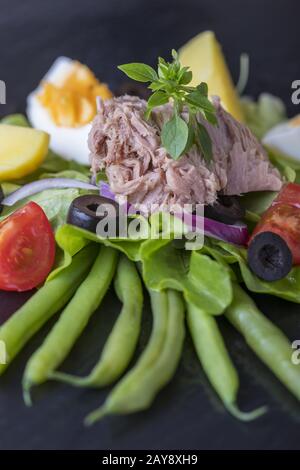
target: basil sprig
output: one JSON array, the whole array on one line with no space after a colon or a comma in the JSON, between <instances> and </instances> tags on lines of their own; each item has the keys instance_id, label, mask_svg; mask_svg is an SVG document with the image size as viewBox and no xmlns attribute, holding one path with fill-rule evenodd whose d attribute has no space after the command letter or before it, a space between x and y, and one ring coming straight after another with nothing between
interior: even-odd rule
<instances>
[{"instance_id":1,"label":"basil sprig","mask_svg":"<svg viewBox=\"0 0 300 470\"><path fill-rule=\"evenodd\" d=\"M161 136L162 144L172 158L176 160L190 149L194 144L198 147L207 162L210 162L212 158L212 143L209 134L203 125L196 119L196 114L200 112L204 118L213 125L217 125L217 120L214 107L208 98L208 88L206 83L202 82L196 87L188 86L192 79L192 73L188 67L181 67L177 52L172 49L172 55L173 61L169 63L159 56L157 73L153 68L146 64L140 63L132 63L120 65L118 68L122 71L130 78L137 81L146 83L150 82L148 88L153 91L147 103L146 117L148 120L154 107L168 103L170 98L174 104L174 113L171 119L163 125ZM181 117L181 113L184 107L188 112L188 117L187 122Z\"/></svg>"}]
</instances>

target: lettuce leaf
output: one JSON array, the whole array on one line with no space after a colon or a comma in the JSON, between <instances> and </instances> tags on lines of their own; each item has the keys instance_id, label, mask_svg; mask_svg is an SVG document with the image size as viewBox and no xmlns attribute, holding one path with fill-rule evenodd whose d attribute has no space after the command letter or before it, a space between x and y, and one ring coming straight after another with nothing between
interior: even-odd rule
<instances>
[{"instance_id":1,"label":"lettuce leaf","mask_svg":"<svg viewBox=\"0 0 300 470\"><path fill-rule=\"evenodd\" d=\"M172 241L160 240L150 240L145 242L141 245L140 252L140 256L143 267L143 279L148 288L155 290L159 290L170 288L183 292L185 300L194 304L203 309L208 313L215 315L221 314L230 303L232 299L232 292L230 276L230 272L226 265L216 261L198 251L188 251L181 249L177 249Z\"/></svg>"},{"instance_id":2,"label":"lettuce leaf","mask_svg":"<svg viewBox=\"0 0 300 470\"><path fill-rule=\"evenodd\" d=\"M112 247L124 253L130 260L139 261L140 257L139 253L141 244L146 240L142 239L124 238L112 239L102 238L96 234L72 225L67 224L60 226L56 232L56 241L63 254L57 261L56 268L50 274L47 280L49 280L56 276L60 271L70 265L72 260L72 257L90 242L102 243L106 246Z\"/></svg>"},{"instance_id":3,"label":"lettuce leaf","mask_svg":"<svg viewBox=\"0 0 300 470\"><path fill-rule=\"evenodd\" d=\"M51 189L43 191L20 201L11 207L6 206L5 205L0 218L0 222L2 220L27 203L31 201L35 202L41 206L55 231L60 226L66 223L67 216L70 205L75 198L82 194L82 191L76 188L69 188L67 189Z\"/></svg>"},{"instance_id":4,"label":"lettuce leaf","mask_svg":"<svg viewBox=\"0 0 300 470\"><path fill-rule=\"evenodd\" d=\"M239 200L242 206L248 211L252 213L256 214L260 216L269 208L273 200L274 200L278 193L273 191L259 191L255 192L248 193L242 196Z\"/></svg>"},{"instance_id":5,"label":"lettuce leaf","mask_svg":"<svg viewBox=\"0 0 300 470\"><path fill-rule=\"evenodd\" d=\"M148 288L158 290L169 288L173 288L182 292L187 300L204 309L211 314L221 314L230 303L232 298L231 275L227 262L216 261L209 256L209 248L204 254L198 251L187 251L175 247L174 234L179 234L180 228L176 223L169 232L164 232L165 238L133 238L113 239L102 238L95 234L75 226L65 224L56 230L56 241L63 255L58 257L56 269L49 275L48 280L56 276L59 272L70 264L73 256L77 253L89 242L97 242L114 248L122 252L130 259L137 262L141 261L143 279ZM157 213L151 220L155 230L160 231L159 217ZM227 258L232 256L219 247L214 249Z\"/></svg>"},{"instance_id":6,"label":"lettuce leaf","mask_svg":"<svg viewBox=\"0 0 300 470\"><path fill-rule=\"evenodd\" d=\"M13 181L19 185L23 185L41 178L46 174L53 174L55 173L57 177L59 177L59 173L67 171L75 171L80 173L86 177L90 176L90 170L88 166L82 165L72 160L68 161L56 154L50 149L44 161L37 170L23 178Z\"/></svg>"},{"instance_id":7,"label":"lettuce leaf","mask_svg":"<svg viewBox=\"0 0 300 470\"><path fill-rule=\"evenodd\" d=\"M247 250L243 248L239 248L228 243L218 241L217 244L224 250L231 254L235 259L236 263L238 263L242 279L249 290L258 293L270 294L296 303L300 303L300 267L295 266L285 278L277 281L269 282L260 279L249 269L247 262Z\"/></svg>"},{"instance_id":8,"label":"lettuce leaf","mask_svg":"<svg viewBox=\"0 0 300 470\"><path fill-rule=\"evenodd\" d=\"M260 139L264 136L267 131L276 125L286 120L287 118L285 106L281 99L270 94L266 93L262 93L256 102L249 97L245 97L241 98L242 109L245 117L246 123L255 135Z\"/></svg>"}]
</instances>

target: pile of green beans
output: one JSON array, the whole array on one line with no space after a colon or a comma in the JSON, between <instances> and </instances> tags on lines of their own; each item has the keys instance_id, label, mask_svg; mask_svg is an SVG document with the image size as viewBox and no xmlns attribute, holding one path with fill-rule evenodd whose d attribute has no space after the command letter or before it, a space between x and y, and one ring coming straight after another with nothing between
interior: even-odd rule
<instances>
[{"instance_id":1,"label":"pile of green beans","mask_svg":"<svg viewBox=\"0 0 300 470\"><path fill-rule=\"evenodd\" d=\"M7 360L6 364L0 364L0 375L4 372L16 356L33 335L56 313L67 303L85 277L98 250L97 245L90 244L73 257L72 264L62 271L57 276L42 287L17 311L0 327L0 341L3 341L6 347L7 355Z\"/></svg>"},{"instance_id":2,"label":"pile of green beans","mask_svg":"<svg viewBox=\"0 0 300 470\"><path fill-rule=\"evenodd\" d=\"M48 379L52 371L61 364L82 332L91 316L100 304L105 294L109 287L114 274L117 260L117 250L103 246L98 251L97 257L88 275L82 283L54 326L39 349L35 352L28 362L25 369L23 380L24 399L27 404L31 404L30 394L29 392L31 387L42 383Z\"/></svg>"},{"instance_id":3,"label":"pile of green beans","mask_svg":"<svg viewBox=\"0 0 300 470\"><path fill-rule=\"evenodd\" d=\"M140 333L143 302L143 291L141 281L134 264L126 256L122 255L118 264L117 273L114 284L117 295L119 299L123 304L120 314L104 347L98 363L87 377L78 377L59 372L53 372L49 377L75 386L84 387L102 387L110 384L117 380L124 372L132 359Z\"/></svg>"},{"instance_id":4,"label":"pile of green beans","mask_svg":"<svg viewBox=\"0 0 300 470\"><path fill-rule=\"evenodd\" d=\"M104 405L87 416L85 423L89 426L108 414L124 414L136 412L147 408L150 406L159 390L166 385L173 376L177 367L181 355L185 333L184 322L184 305L181 294L172 290L158 292L150 291L151 300L153 315L153 330L148 344L137 363L129 373L120 381L109 395Z\"/></svg>"},{"instance_id":5,"label":"pile of green beans","mask_svg":"<svg viewBox=\"0 0 300 470\"><path fill-rule=\"evenodd\" d=\"M24 398L27 405L31 404L30 390L32 386L40 384L49 379L55 379L75 386L101 388L118 380L126 370L134 354L141 330L143 299L143 289L141 280L134 263L124 255L119 256L115 249L90 243L73 257L72 264L43 286L0 328L0 339L6 346L8 360L6 364L0 364L0 376L26 343L43 325L54 314L65 307L56 323L42 344L29 360L26 366L23 379ZM198 358L210 382L226 408L233 416L244 421L249 421L263 414L267 408L262 407L251 412L241 412L237 406L237 397L239 386L238 374L227 350L215 318L199 307L189 302L185 305L181 293L171 289L150 292L153 320L151 336L143 352L134 366L115 386L102 406L88 415L84 423L91 425L106 415L138 412L149 407L158 393L173 377L181 356L185 334L185 308L187 308L187 323ZM295 396L300 400L300 369L291 362L291 347L288 338L258 310L251 298L233 281L233 300L225 313L226 318L244 337L246 341L257 355ZM99 306L116 272L114 288L123 306L97 363L87 377L79 377L57 371L86 326L91 316Z\"/></svg>"},{"instance_id":6,"label":"pile of green beans","mask_svg":"<svg viewBox=\"0 0 300 470\"><path fill-rule=\"evenodd\" d=\"M251 412L242 412L238 409L236 404L239 385L239 380L238 375L229 355L215 318L192 304L188 304L187 322L199 360L209 380L222 401L226 409L237 418L243 421L249 421L255 419L266 412L266 408L262 407Z\"/></svg>"},{"instance_id":7,"label":"pile of green beans","mask_svg":"<svg viewBox=\"0 0 300 470\"><path fill-rule=\"evenodd\" d=\"M233 292L234 296L233 301L225 313L226 317L233 325L244 337L247 343L256 354L272 371L279 380L300 400L300 368L291 362L291 347L290 342L286 336L269 320L258 310L255 304L252 300L241 288L237 283L233 283Z\"/></svg>"}]
</instances>

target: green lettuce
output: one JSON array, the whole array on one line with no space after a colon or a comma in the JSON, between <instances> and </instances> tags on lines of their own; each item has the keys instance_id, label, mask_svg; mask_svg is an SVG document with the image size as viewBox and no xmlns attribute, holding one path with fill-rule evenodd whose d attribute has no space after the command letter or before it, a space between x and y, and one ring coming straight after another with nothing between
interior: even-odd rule
<instances>
[{"instance_id":1,"label":"green lettuce","mask_svg":"<svg viewBox=\"0 0 300 470\"><path fill-rule=\"evenodd\" d=\"M64 256L59 256L56 264L56 268L49 274L48 281L54 277L63 269L70 265L72 260L72 257L82 249L86 245L91 242L101 243L114 248L125 254L130 260L136 261L140 261L140 254L139 254L141 245L145 240L141 238L119 238L113 239L103 238L94 233L91 232L73 225L66 224L59 227L55 235L57 244Z\"/></svg>"},{"instance_id":2,"label":"green lettuce","mask_svg":"<svg viewBox=\"0 0 300 470\"><path fill-rule=\"evenodd\" d=\"M4 206L0 219L0 221L8 216L18 209L22 207L27 203L31 201L35 202L41 206L55 231L60 226L66 223L67 216L69 208L73 200L83 192L76 188L69 188L67 189L52 189L46 190L24 199L11 206Z\"/></svg>"},{"instance_id":3,"label":"green lettuce","mask_svg":"<svg viewBox=\"0 0 300 470\"><path fill-rule=\"evenodd\" d=\"M211 314L216 315L221 314L230 303L232 299L232 290L231 285L230 272L226 265L212 259L208 256L198 251L189 251L182 249L177 249L172 241L150 240L145 242L141 245L140 252L140 256L143 268L143 279L148 288L155 290L160 290L168 288L174 289L183 292L186 301L194 304Z\"/></svg>"},{"instance_id":4,"label":"green lettuce","mask_svg":"<svg viewBox=\"0 0 300 470\"><path fill-rule=\"evenodd\" d=\"M239 200L241 204L246 210L259 216L261 216L270 206L273 200L274 200L278 193L273 191L259 191L255 192L251 192L246 194L242 196Z\"/></svg>"},{"instance_id":5,"label":"green lettuce","mask_svg":"<svg viewBox=\"0 0 300 470\"><path fill-rule=\"evenodd\" d=\"M270 94L266 93L262 93L256 102L252 99L248 97L241 98L241 103L245 118L246 123L260 141L266 133L272 128L278 124L287 120L287 116L285 106L281 99ZM269 157L274 166L276 166L286 181L290 182L294 182L296 178L296 170L299 169L299 162L298 167L285 157L280 155L276 155L268 150Z\"/></svg>"},{"instance_id":6,"label":"green lettuce","mask_svg":"<svg viewBox=\"0 0 300 470\"><path fill-rule=\"evenodd\" d=\"M273 295L296 303L300 303L300 267L293 267L289 274L283 279L271 282L264 281L258 278L249 268L247 262L247 250L244 248L240 248L228 243L219 241L215 243L224 250L231 254L235 258L235 262L238 263L242 280L243 280L249 290L253 292Z\"/></svg>"},{"instance_id":7,"label":"green lettuce","mask_svg":"<svg viewBox=\"0 0 300 470\"><path fill-rule=\"evenodd\" d=\"M64 189L52 189L46 190L19 201L14 206L4 206L3 210L1 214L0 221L7 217L16 210L23 206L27 203L31 201L35 202L42 207L50 222L54 230L66 223L68 211L71 204L74 199L81 195L91 192L77 188L66 188ZM39 174L36 179L55 178L68 178L88 182L90 177L85 172L83 173L78 169L72 169L68 168L60 172L45 172L45 168L51 169L51 165L46 165L39 169ZM4 194L7 195L21 187L21 185L14 182L2 182L1 185Z\"/></svg>"},{"instance_id":8,"label":"green lettuce","mask_svg":"<svg viewBox=\"0 0 300 470\"><path fill-rule=\"evenodd\" d=\"M256 102L252 99L248 97L241 98L241 103L246 123L255 135L260 139L266 134L266 132L276 125L286 120L287 118L285 106L281 99L270 94L266 93L262 93Z\"/></svg>"},{"instance_id":9,"label":"green lettuce","mask_svg":"<svg viewBox=\"0 0 300 470\"><path fill-rule=\"evenodd\" d=\"M44 177L45 174L53 174L53 176L60 177L59 173L63 173L67 171L74 171L86 177L90 176L90 170L88 166L82 165L72 160L70 161L64 159L49 149L48 153L45 159L38 169L33 172L25 177L19 179L14 181L17 185L24 185L31 182Z\"/></svg>"},{"instance_id":10,"label":"green lettuce","mask_svg":"<svg viewBox=\"0 0 300 470\"><path fill-rule=\"evenodd\" d=\"M70 265L73 256L77 253L87 244L91 242L103 243L120 251L133 261L141 263L143 279L147 287L156 290L171 288L182 291L187 301L191 302L204 309L209 313L214 315L221 314L230 303L232 298L231 279L231 273L227 261L232 257L227 251L217 247L207 246L204 251L191 251L175 248L178 240L174 240L174 236L183 235L185 228L175 220L169 231L161 231L162 227L161 222L162 214L156 214L150 218L149 223L143 218L148 225L149 232L151 223L153 232L157 234L160 238L144 238L143 233L133 238L104 238L78 227L66 224L59 227L56 233L56 241L60 251L60 255L57 260L56 268L47 279L51 279L58 274L61 270ZM213 251L216 255L214 260L210 256ZM227 260L222 262L222 257ZM135 216L136 219L142 216Z\"/></svg>"}]
</instances>

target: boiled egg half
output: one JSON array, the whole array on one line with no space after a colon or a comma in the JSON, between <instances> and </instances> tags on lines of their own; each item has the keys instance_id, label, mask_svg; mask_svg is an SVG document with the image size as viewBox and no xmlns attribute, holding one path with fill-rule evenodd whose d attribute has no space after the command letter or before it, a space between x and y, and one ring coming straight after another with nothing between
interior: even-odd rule
<instances>
[{"instance_id":1,"label":"boiled egg half","mask_svg":"<svg viewBox=\"0 0 300 470\"><path fill-rule=\"evenodd\" d=\"M50 147L55 153L68 160L74 160L82 164L89 165L89 152L87 142L88 134L91 126L91 122L96 114L96 97L99 96L103 99L111 98L112 94L106 84L100 83L90 69L79 62L66 57L59 57L53 64L37 88L27 98L27 115L30 122L33 127L46 131L51 137Z\"/></svg>"},{"instance_id":2,"label":"boiled egg half","mask_svg":"<svg viewBox=\"0 0 300 470\"><path fill-rule=\"evenodd\" d=\"M288 160L294 161L300 163L300 115L297 116L287 121L276 126L266 133L262 140L263 144L271 151L284 157Z\"/></svg>"}]
</instances>

